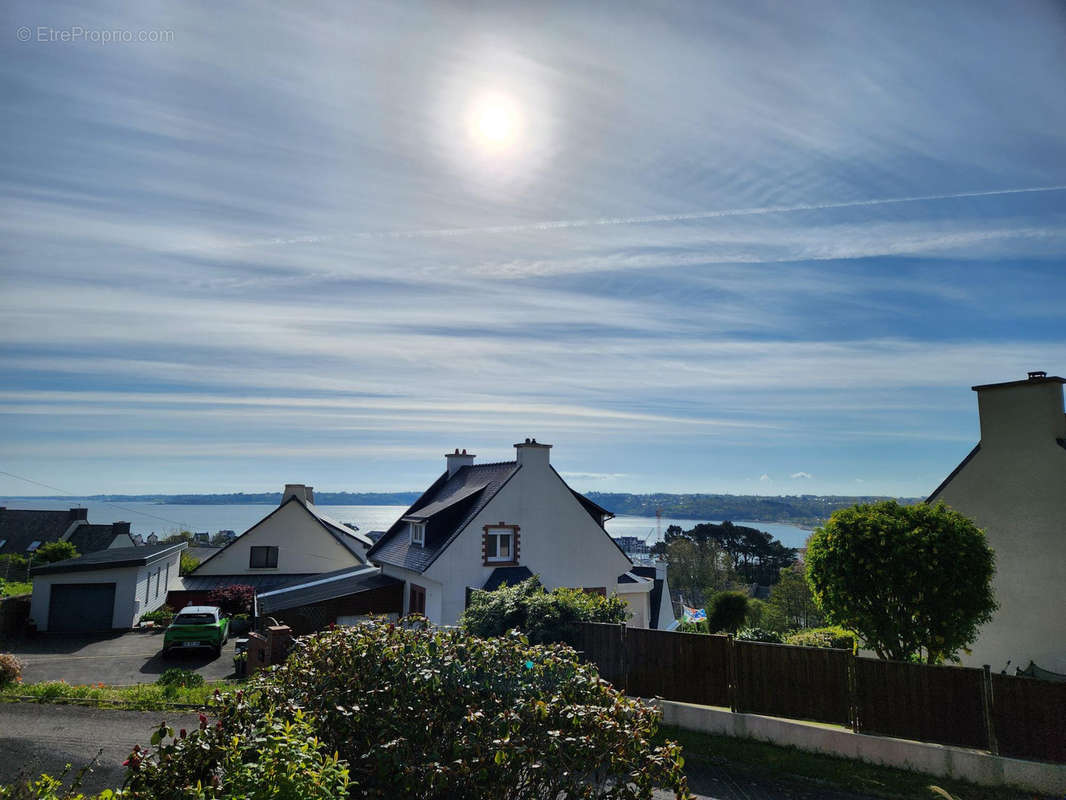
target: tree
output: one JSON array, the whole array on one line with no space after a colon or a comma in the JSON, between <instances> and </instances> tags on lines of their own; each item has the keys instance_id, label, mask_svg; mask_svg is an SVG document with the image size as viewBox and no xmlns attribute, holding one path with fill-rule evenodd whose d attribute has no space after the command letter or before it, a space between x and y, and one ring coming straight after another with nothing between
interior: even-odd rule
<instances>
[{"instance_id":1,"label":"tree","mask_svg":"<svg viewBox=\"0 0 1066 800\"><path fill-rule=\"evenodd\" d=\"M187 576L200 565L200 559L194 557L189 555L185 552L181 552L180 559L179 574L182 576Z\"/></svg>"},{"instance_id":2,"label":"tree","mask_svg":"<svg viewBox=\"0 0 1066 800\"><path fill-rule=\"evenodd\" d=\"M46 564L78 557L80 555L75 545L68 541L53 541L41 545L31 554L32 564L37 565Z\"/></svg>"},{"instance_id":3,"label":"tree","mask_svg":"<svg viewBox=\"0 0 1066 800\"><path fill-rule=\"evenodd\" d=\"M783 617L787 628L792 629L814 628L823 625L824 616L816 604L810 588L805 578L802 568L795 566L780 569L780 579L771 589L769 604L775 607Z\"/></svg>"},{"instance_id":4,"label":"tree","mask_svg":"<svg viewBox=\"0 0 1066 800\"><path fill-rule=\"evenodd\" d=\"M994 555L982 531L964 516L940 504L902 506L892 500L869 505L858 505L834 512L826 526L816 530L808 542L806 575L815 599L829 622L856 632L880 658L900 660L921 659L929 663L958 659L956 654L975 639L980 625L990 620L997 606L993 594Z\"/></svg>"},{"instance_id":5,"label":"tree","mask_svg":"<svg viewBox=\"0 0 1066 800\"><path fill-rule=\"evenodd\" d=\"M708 628L711 632L726 631L734 633L745 623L748 611L748 596L742 592L734 591L718 592L713 598L708 607Z\"/></svg>"}]
</instances>

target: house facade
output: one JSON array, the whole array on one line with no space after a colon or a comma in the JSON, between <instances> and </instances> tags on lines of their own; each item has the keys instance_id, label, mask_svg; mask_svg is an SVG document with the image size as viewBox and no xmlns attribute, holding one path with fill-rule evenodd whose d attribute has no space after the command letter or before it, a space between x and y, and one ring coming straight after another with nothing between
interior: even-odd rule
<instances>
[{"instance_id":1,"label":"house facade","mask_svg":"<svg viewBox=\"0 0 1066 800\"><path fill-rule=\"evenodd\" d=\"M286 484L280 505L268 515L223 547L216 548L188 575L182 579L181 584L171 595L170 604L177 609L189 604L203 603L211 590L233 585L249 585L260 592L300 583L314 576L339 570L366 566L370 540L360 533L327 516L314 503L313 488L300 484Z\"/></svg>"},{"instance_id":2,"label":"house facade","mask_svg":"<svg viewBox=\"0 0 1066 800\"><path fill-rule=\"evenodd\" d=\"M995 596L1000 606L993 619L981 628L971 653L962 657L967 666L990 665L994 671L1026 667L1031 662L1046 670L1066 675L1066 416L1063 398L1064 379L1032 371L1026 380L974 386L978 399L981 439L971 452L929 497L927 502L943 502L973 520L985 532L996 557Z\"/></svg>"},{"instance_id":3,"label":"house facade","mask_svg":"<svg viewBox=\"0 0 1066 800\"><path fill-rule=\"evenodd\" d=\"M550 464L550 446L529 440L515 445L515 461L475 464L475 456L459 450L446 456L446 470L370 550L369 558L381 567L383 574L404 581L404 613L421 613L436 624L455 624L464 610L471 590L494 588L505 582L511 585L535 573L547 588L568 587L606 594L618 593L628 602L639 625L652 619L651 600L655 579L632 574L633 564L603 527L611 514L570 488Z\"/></svg>"}]
</instances>

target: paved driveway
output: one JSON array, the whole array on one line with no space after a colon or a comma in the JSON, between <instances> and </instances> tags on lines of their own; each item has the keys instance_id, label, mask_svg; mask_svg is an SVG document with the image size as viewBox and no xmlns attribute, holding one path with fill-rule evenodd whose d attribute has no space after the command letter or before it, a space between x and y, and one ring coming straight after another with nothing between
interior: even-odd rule
<instances>
[{"instance_id":1,"label":"paved driveway","mask_svg":"<svg viewBox=\"0 0 1066 800\"><path fill-rule=\"evenodd\" d=\"M210 681L233 677L234 638L225 646L221 656L216 658L211 650L178 651L163 659L161 655L163 634L138 631L91 637L40 633L37 637L12 643L8 650L14 653L24 665L23 682L63 680L71 684L88 684L127 685L139 683L153 683L164 670L173 666L194 670Z\"/></svg>"},{"instance_id":2,"label":"paved driveway","mask_svg":"<svg viewBox=\"0 0 1066 800\"><path fill-rule=\"evenodd\" d=\"M92 773L85 778L80 790L95 793L105 788L120 786L126 771L120 765L135 744L147 745L152 732L164 718L174 729L196 727L198 715L186 713L139 712L52 705L20 704L0 704L0 784L10 782L21 776L37 776L43 771L57 776L68 762L73 765L70 777L100 754ZM734 770L726 765L688 768L689 781L696 800L874 800L865 796L837 792L807 784L793 785L781 780L769 780L756 774ZM656 791L655 800L669 800L673 794Z\"/></svg>"}]
</instances>

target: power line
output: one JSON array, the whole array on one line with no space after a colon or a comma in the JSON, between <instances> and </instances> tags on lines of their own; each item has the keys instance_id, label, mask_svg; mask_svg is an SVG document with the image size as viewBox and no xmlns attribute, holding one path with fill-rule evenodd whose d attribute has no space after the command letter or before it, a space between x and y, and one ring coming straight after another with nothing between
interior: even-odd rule
<instances>
[{"instance_id":1,"label":"power line","mask_svg":"<svg viewBox=\"0 0 1066 800\"><path fill-rule=\"evenodd\" d=\"M65 495L73 499L88 499L76 494L54 486L5 471L0 470L0 475L4 475L19 480L58 492L61 495ZM123 506L114 502L105 500L99 500L95 502L100 502L114 507L132 514L137 514L171 524L176 525L180 528L185 526L186 523L166 518Z\"/></svg>"}]
</instances>

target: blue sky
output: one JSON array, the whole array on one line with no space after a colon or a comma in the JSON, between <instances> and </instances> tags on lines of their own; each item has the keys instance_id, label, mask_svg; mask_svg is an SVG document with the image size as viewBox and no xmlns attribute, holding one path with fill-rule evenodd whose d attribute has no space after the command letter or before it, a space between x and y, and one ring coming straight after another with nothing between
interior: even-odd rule
<instances>
[{"instance_id":1,"label":"blue sky","mask_svg":"<svg viewBox=\"0 0 1066 800\"><path fill-rule=\"evenodd\" d=\"M1021 378L1029 368L1066 373L1066 50L1066 13L1060 3L377 3L108 3L14 2L0 14L0 368L0 469L77 493L270 490L288 481L347 491L421 488L443 468L442 454L458 445L495 461L526 435L554 444L553 461L579 490L925 495L978 440L974 384ZM0 474L0 494L54 493Z\"/></svg>"}]
</instances>

